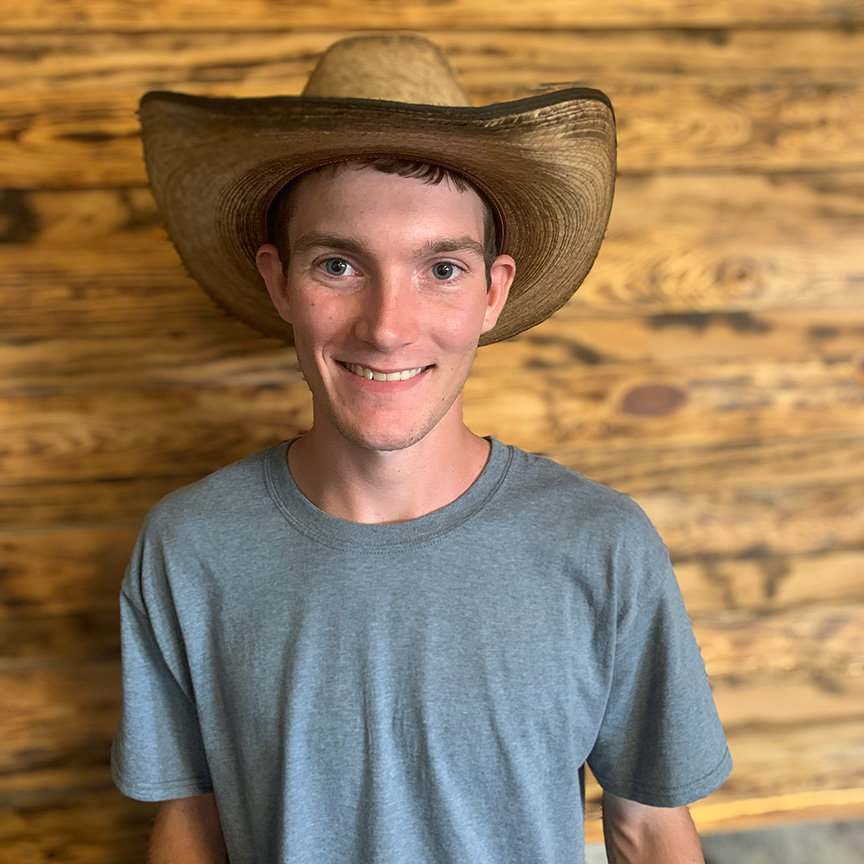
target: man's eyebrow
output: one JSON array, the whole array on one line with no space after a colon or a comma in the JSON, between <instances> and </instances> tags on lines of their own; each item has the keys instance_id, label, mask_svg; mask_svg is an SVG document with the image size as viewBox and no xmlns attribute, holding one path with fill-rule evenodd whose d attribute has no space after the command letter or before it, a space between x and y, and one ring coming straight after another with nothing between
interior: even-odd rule
<instances>
[{"instance_id":1,"label":"man's eyebrow","mask_svg":"<svg viewBox=\"0 0 864 864\"><path fill-rule=\"evenodd\" d=\"M482 244L467 235L459 238L445 239L435 241L431 241L424 245L419 251L418 257L422 257L451 252L460 252L469 251L474 253L479 257L485 259L485 250Z\"/></svg>"},{"instance_id":2,"label":"man's eyebrow","mask_svg":"<svg viewBox=\"0 0 864 864\"><path fill-rule=\"evenodd\" d=\"M361 255L367 250L363 245L349 238L334 235L306 234L297 239L294 243L291 252L295 254L308 251L315 248L330 248Z\"/></svg>"},{"instance_id":3,"label":"man's eyebrow","mask_svg":"<svg viewBox=\"0 0 864 864\"><path fill-rule=\"evenodd\" d=\"M368 251L364 245L350 238L334 235L312 234L305 234L294 242L292 250L293 254L303 253L316 248L329 248L361 255ZM469 251L481 258L485 259L485 249L481 244L469 236L428 241L418 250L416 257L420 259L430 256L444 253Z\"/></svg>"}]
</instances>

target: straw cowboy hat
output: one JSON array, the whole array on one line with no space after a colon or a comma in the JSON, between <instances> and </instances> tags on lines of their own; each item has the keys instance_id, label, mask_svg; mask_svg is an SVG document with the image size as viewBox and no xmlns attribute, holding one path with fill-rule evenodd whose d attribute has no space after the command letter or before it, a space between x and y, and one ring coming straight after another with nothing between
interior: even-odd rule
<instances>
[{"instance_id":1,"label":"straw cowboy hat","mask_svg":"<svg viewBox=\"0 0 864 864\"><path fill-rule=\"evenodd\" d=\"M428 40L411 34L356 36L336 43L321 57L301 96L233 99L201 97L169 92L149 92L141 100L140 112L145 158L152 188L169 233L191 275L224 309L265 334L292 341L292 329L274 310L254 262L256 252L268 239L268 207L286 183L311 168L356 157L391 156L433 163L463 175L485 194L495 213L500 251L512 255L518 265L510 296L495 328L483 336L481 345L508 338L544 320L565 303L584 280L598 252L611 208L615 174L615 127L612 107L603 93L589 89L565 89L504 103L473 108L441 51Z\"/></svg>"}]
</instances>

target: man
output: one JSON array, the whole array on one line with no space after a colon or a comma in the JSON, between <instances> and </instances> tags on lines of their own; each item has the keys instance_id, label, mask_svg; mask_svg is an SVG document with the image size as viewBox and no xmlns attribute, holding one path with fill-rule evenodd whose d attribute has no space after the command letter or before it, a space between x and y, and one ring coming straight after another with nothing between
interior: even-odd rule
<instances>
[{"instance_id":1,"label":"man","mask_svg":"<svg viewBox=\"0 0 864 864\"><path fill-rule=\"evenodd\" d=\"M116 784L131 797L163 801L150 843L151 862L581 862L584 763L603 785L607 847L611 862L693 862L703 860L686 804L712 791L728 774L731 762L665 548L634 502L548 461L475 434L462 422L462 390L478 344L514 334L549 315L578 287L597 251L611 204L614 140L609 104L595 91L569 91L484 110L452 106L458 86L435 48L411 36L342 41L329 50L300 100L207 100L153 93L141 105L151 182L176 244L193 275L224 305L261 330L292 338L314 403L310 431L235 464L160 502L147 519L123 585L124 714L113 752ZM450 106L430 107L447 88Z\"/></svg>"}]
</instances>

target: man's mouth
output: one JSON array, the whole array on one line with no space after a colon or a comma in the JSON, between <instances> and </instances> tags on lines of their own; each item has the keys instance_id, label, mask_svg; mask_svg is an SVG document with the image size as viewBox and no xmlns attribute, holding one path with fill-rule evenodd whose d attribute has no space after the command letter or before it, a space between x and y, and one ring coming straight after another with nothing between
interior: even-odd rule
<instances>
[{"instance_id":1,"label":"man's mouth","mask_svg":"<svg viewBox=\"0 0 864 864\"><path fill-rule=\"evenodd\" d=\"M353 374L368 380L391 381L407 380L416 376L430 367L426 366L396 371L386 372L373 369L356 364L346 363L342 362L341 365Z\"/></svg>"}]
</instances>

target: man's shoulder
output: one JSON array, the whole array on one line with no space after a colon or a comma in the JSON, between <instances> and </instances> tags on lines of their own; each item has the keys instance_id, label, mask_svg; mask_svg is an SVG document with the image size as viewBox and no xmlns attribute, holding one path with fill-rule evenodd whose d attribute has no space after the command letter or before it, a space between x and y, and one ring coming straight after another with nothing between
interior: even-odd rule
<instances>
[{"instance_id":1,"label":"man's shoulder","mask_svg":"<svg viewBox=\"0 0 864 864\"><path fill-rule=\"evenodd\" d=\"M513 455L506 499L503 503L512 512L501 517L512 531L538 537L548 549L556 549L577 557L580 562L594 562L602 572L608 562L615 562L617 577L641 580L645 573L665 574L669 567L668 552L654 525L640 505L630 497L546 457L511 448Z\"/></svg>"},{"instance_id":2,"label":"man's shoulder","mask_svg":"<svg viewBox=\"0 0 864 864\"><path fill-rule=\"evenodd\" d=\"M622 515L631 514L636 517L644 516L643 512L632 498L544 455L530 452L511 446L512 460L511 477L521 495L525 495L527 500L541 500L546 502L545 507L554 504L567 509L576 508L600 515Z\"/></svg>"},{"instance_id":3,"label":"man's shoulder","mask_svg":"<svg viewBox=\"0 0 864 864\"><path fill-rule=\"evenodd\" d=\"M221 468L195 482L174 490L156 503L147 516L145 527L166 530L175 529L183 525L219 522L225 519L235 519L258 502L267 499L265 474L267 465L272 456L274 445Z\"/></svg>"}]
</instances>

